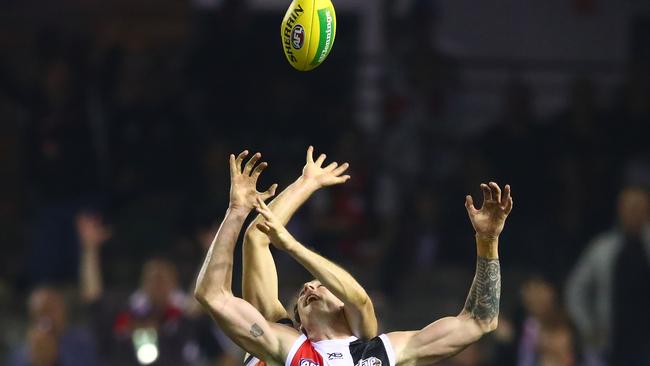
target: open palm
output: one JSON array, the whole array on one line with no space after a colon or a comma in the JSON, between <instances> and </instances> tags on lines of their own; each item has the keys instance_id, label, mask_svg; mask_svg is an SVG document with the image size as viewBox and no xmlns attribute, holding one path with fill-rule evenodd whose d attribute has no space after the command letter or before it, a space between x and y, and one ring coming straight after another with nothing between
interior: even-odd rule
<instances>
[{"instance_id":1,"label":"open palm","mask_svg":"<svg viewBox=\"0 0 650 366\"><path fill-rule=\"evenodd\" d=\"M321 154L314 162L313 155L314 147L310 146L307 151L306 164L303 169L302 178L306 181L314 184L317 188L321 188L343 183L350 179L350 175L341 175L348 169L349 165L347 162L339 166L337 162L333 162L325 167L322 166L326 158L326 154Z\"/></svg>"},{"instance_id":2,"label":"open palm","mask_svg":"<svg viewBox=\"0 0 650 366\"><path fill-rule=\"evenodd\" d=\"M507 217L511 211L513 206L513 201L509 185L505 186L503 193L498 185L491 181L489 184L481 184L481 188L483 193L483 203L480 209L475 209L472 197L467 195L465 205L471 222L477 234L483 236L497 238L502 231Z\"/></svg>"},{"instance_id":3,"label":"open palm","mask_svg":"<svg viewBox=\"0 0 650 366\"><path fill-rule=\"evenodd\" d=\"M254 154L242 169L242 163L245 157L248 156L248 151L244 151L236 157L231 154L230 159L231 186L230 193L230 204L231 208L236 208L250 210L257 204L257 197L265 200L273 196L278 184L273 184L266 192L257 192L256 187L257 181L261 173L268 165L265 161L255 167L256 163L261 157L260 153Z\"/></svg>"}]
</instances>

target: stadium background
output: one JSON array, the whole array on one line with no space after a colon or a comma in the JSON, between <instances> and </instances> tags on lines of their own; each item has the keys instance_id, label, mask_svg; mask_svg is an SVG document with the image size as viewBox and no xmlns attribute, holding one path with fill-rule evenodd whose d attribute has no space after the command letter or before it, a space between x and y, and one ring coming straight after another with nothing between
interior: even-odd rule
<instances>
[{"instance_id":1,"label":"stadium background","mask_svg":"<svg viewBox=\"0 0 650 366\"><path fill-rule=\"evenodd\" d=\"M459 311L469 287L475 260L472 231L462 203L466 193L478 194L478 183L490 180L511 184L517 204L502 236L501 253L504 276L502 303L503 333L498 332L449 362L453 365L514 364L521 341L517 320L531 316L522 286L532 275L544 279L556 292L561 313L566 279L592 237L616 225L616 195L626 185L650 186L650 5L643 0L461 1L334 1L338 14L337 38L330 58L313 73L296 73L283 58L278 31L287 1L160 0L152 1L0 0L0 318L0 360L8 357L24 340L30 325L26 308L28 293L39 284L55 285L66 293L73 324L86 327L87 311L77 292L80 253L74 218L81 212L99 213L114 235L102 248L102 268L107 296L118 304L136 289L143 261L156 255L174 259L183 289L189 289L202 258L201 238L220 220L228 202L227 154L246 148L262 152L271 165L262 178L262 187L277 181L282 189L300 174L307 145L311 144L334 160L351 162L351 182L316 194L289 224L298 239L350 269L372 294L385 329L421 327L437 317ZM277 255L284 300L308 277L288 257ZM585 354L577 333L572 333L577 356Z\"/></svg>"}]
</instances>

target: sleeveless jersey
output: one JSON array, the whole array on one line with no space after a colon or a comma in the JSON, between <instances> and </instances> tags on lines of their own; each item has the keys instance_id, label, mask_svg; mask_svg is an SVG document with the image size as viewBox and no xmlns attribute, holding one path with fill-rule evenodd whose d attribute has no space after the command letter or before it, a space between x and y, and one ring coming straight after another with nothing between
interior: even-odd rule
<instances>
[{"instance_id":1,"label":"sleeveless jersey","mask_svg":"<svg viewBox=\"0 0 650 366\"><path fill-rule=\"evenodd\" d=\"M392 346L387 336L383 334L367 341L358 340L355 336L347 339L328 340L324 340L317 342L310 341L305 335L301 335L292 347L285 362L285 366L396 366L396 361L394 351ZM245 366L262 366L266 364L253 357L246 360Z\"/></svg>"},{"instance_id":2,"label":"sleeveless jersey","mask_svg":"<svg viewBox=\"0 0 650 366\"><path fill-rule=\"evenodd\" d=\"M314 342L310 341L305 335L301 335L299 339L295 342L285 362L285 366L394 366L396 363L393 348L387 336L384 334L367 341L358 340L355 336L347 339L325 340Z\"/></svg>"}]
</instances>

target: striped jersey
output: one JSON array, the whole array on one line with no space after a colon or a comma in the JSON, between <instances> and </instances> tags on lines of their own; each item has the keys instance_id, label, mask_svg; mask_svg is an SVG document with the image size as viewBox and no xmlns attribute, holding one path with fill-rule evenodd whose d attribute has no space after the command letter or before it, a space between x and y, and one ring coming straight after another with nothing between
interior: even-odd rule
<instances>
[{"instance_id":1,"label":"striped jersey","mask_svg":"<svg viewBox=\"0 0 650 366\"><path fill-rule=\"evenodd\" d=\"M360 340L355 337L350 337L346 339L326 340L315 342L310 341L305 335L301 335L293 345L285 361L285 366L395 366L396 362L394 351L392 346L387 336L383 334L367 341ZM263 366L267 364L253 357L249 357L245 362L245 366Z\"/></svg>"}]
</instances>

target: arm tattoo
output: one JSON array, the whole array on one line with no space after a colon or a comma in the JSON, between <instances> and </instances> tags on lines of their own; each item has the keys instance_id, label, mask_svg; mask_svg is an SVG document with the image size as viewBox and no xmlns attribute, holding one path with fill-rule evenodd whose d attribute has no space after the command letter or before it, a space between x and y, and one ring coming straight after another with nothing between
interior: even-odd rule
<instances>
[{"instance_id":1,"label":"arm tattoo","mask_svg":"<svg viewBox=\"0 0 650 366\"><path fill-rule=\"evenodd\" d=\"M258 324L254 323L251 328L250 330L250 334L254 337L256 337L256 338L261 336L265 333L264 332L260 326Z\"/></svg>"},{"instance_id":2,"label":"arm tattoo","mask_svg":"<svg viewBox=\"0 0 650 366\"><path fill-rule=\"evenodd\" d=\"M485 258L479 257L477 263L476 273L467 299L464 308L472 317L480 321L490 321L498 316L501 286L500 264L498 259L494 259L490 260Z\"/></svg>"}]
</instances>

